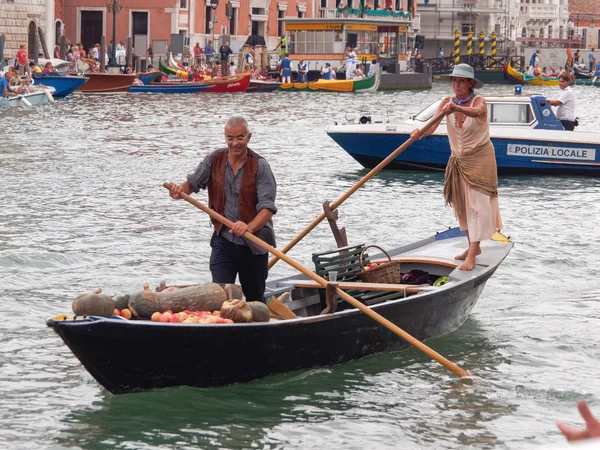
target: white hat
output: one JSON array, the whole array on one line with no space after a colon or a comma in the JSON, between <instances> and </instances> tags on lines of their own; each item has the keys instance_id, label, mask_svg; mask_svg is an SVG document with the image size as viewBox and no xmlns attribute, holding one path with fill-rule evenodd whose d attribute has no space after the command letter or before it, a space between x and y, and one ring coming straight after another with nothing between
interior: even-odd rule
<instances>
[{"instance_id":1,"label":"white hat","mask_svg":"<svg viewBox=\"0 0 600 450\"><path fill-rule=\"evenodd\" d=\"M464 63L460 63L462 64L455 65L451 74L447 75L442 75L442 77L446 77L453 78L453 77L462 78L472 79L475 81L474 88L480 88L483 86L483 82L479 80L474 77L474 69L469 65Z\"/></svg>"}]
</instances>

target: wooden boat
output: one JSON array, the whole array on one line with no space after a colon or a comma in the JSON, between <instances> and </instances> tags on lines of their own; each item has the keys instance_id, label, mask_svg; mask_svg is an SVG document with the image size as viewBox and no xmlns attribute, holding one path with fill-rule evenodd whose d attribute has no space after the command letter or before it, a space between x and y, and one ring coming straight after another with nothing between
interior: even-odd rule
<instances>
[{"instance_id":1,"label":"wooden boat","mask_svg":"<svg viewBox=\"0 0 600 450\"><path fill-rule=\"evenodd\" d=\"M379 88L380 80L380 73L375 73L377 74L364 79L360 78L349 80L328 80L320 79L314 82L300 83L283 83L279 86L279 90L284 91L302 91L315 92L319 91L342 92L374 92Z\"/></svg>"},{"instance_id":2,"label":"wooden boat","mask_svg":"<svg viewBox=\"0 0 600 450\"><path fill-rule=\"evenodd\" d=\"M112 393L118 394L184 385L199 387L217 386L250 381L278 373L339 364L377 353L401 350L409 346L405 341L357 309L344 309L345 302L339 304L338 311L322 315L321 289L304 276L294 276L267 282L267 295L279 295L284 292L291 292L291 308L297 315L295 319L257 323L222 325L167 323L136 320L127 321L121 318L82 317L66 320L60 317L50 319L46 322L63 340L94 378ZM451 229L390 252L392 258L400 260L402 273L417 269L428 271L431 277L447 277L448 283L440 286L377 285L371 288L395 290L396 298L370 306L373 310L420 340L441 336L454 330L462 324L476 303L486 283L510 251L514 243L497 233L492 240L482 242L483 251L473 271L460 271L453 256L468 246L466 236L459 229ZM346 289L353 289L353 283L339 285Z\"/></svg>"},{"instance_id":3,"label":"wooden boat","mask_svg":"<svg viewBox=\"0 0 600 450\"><path fill-rule=\"evenodd\" d=\"M35 106L41 106L54 101L53 94L56 90L52 87L43 87L27 94L5 97L0 96L0 107L28 106L26 107Z\"/></svg>"},{"instance_id":4,"label":"wooden boat","mask_svg":"<svg viewBox=\"0 0 600 450\"><path fill-rule=\"evenodd\" d=\"M259 80L251 79L248 87L247 92L272 92L278 90L280 83L275 80Z\"/></svg>"},{"instance_id":5,"label":"wooden boat","mask_svg":"<svg viewBox=\"0 0 600 450\"><path fill-rule=\"evenodd\" d=\"M138 73L137 74L137 78L145 85L149 84L153 82L159 81L161 76L161 72L159 71L150 71L152 72Z\"/></svg>"},{"instance_id":6,"label":"wooden boat","mask_svg":"<svg viewBox=\"0 0 600 450\"><path fill-rule=\"evenodd\" d=\"M511 64L504 65L506 73L510 80L517 84L525 84L539 86L558 86L558 77L545 77L542 75L536 76L527 74L520 72L513 68Z\"/></svg>"},{"instance_id":7,"label":"wooden boat","mask_svg":"<svg viewBox=\"0 0 600 450\"><path fill-rule=\"evenodd\" d=\"M237 75L227 76L220 78L212 78L208 80L201 82L213 87L207 92L214 93L223 93L244 92L249 88L251 73L243 73Z\"/></svg>"},{"instance_id":8,"label":"wooden boat","mask_svg":"<svg viewBox=\"0 0 600 450\"><path fill-rule=\"evenodd\" d=\"M192 94L202 92L209 92L215 87L202 82L160 82L158 83L153 83L145 85L132 85L129 90L130 93L148 93L171 94Z\"/></svg>"},{"instance_id":9,"label":"wooden boat","mask_svg":"<svg viewBox=\"0 0 600 450\"><path fill-rule=\"evenodd\" d=\"M600 176L600 133L585 131L565 132L562 123L557 119L546 98L541 95L515 95L511 96L486 96L489 121L490 137L495 149L498 174L562 175L566 174ZM350 123L336 125L327 130L329 136L359 163L368 168L374 167L409 139L412 130L423 127L433 116L441 100L428 106L423 111L402 123L393 123L375 120L371 123L371 116L365 115ZM445 119L433 134L413 143L388 164L387 169L412 170L444 170L451 153Z\"/></svg>"},{"instance_id":10,"label":"wooden boat","mask_svg":"<svg viewBox=\"0 0 600 450\"><path fill-rule=\"evenodd\" d=\"M181 79L185 79L187 80L189 75L188 72L180 69L175 69L170 67L162 62L162 58L159 58L159 68L161 72L166 74L168 75L172 75L176 76Z\"/></svg>"},{"instance_id":11,"label":"wooden boat","mask_svg":"<svg viewBox=\"0 0 600 450\"><path fill-rule=\"evenodd\" d=\"M89 80L88 82L80 86L75 92L85 94L126 94L137 76L134 74L95 73L86 73L85 75Z\"/></svg>"}]
</instances>

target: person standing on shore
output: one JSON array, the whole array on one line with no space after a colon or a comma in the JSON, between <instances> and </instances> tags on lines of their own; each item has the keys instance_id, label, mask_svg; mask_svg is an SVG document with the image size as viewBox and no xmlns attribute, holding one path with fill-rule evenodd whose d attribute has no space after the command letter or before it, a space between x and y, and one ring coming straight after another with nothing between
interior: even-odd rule
<instances>
[{"instance_id":1,"label":"person standing on shore","mask_svg":"<svg viewBox=\"0 0 600 450\"><path fill-rule=\"evenodd\" d=\"M208 189L208 197L209 207L233 222L233 227L229 228L213 218L214 233L210 242L211 249L210 268L213 283L235 283L237 275L247 301L264 301L264 295L268 273L268 253L260 247L242 237L247 230L272 246L276 246L272 217L278 211L275 205L276 191L276 182L270 167L266 160L248 147L252 134L245 119L241 117L231 117L225 125L225 140L228 146L209 153L182 185L170 183L170 196L175 199L180 199L182 192L189 195L202 189Z\"/></svg>"},{"instance_id":2,"label":"person standing on shore","mask_svg":"<svg viewBox=\"0 0 600 450\"><path fill-rule=\"evenodd\" d=\"M436 113L443 112L446 116L447 131L452 153L446 167L444 194L446 203L451 205L460 225L460 229L466 232L469 244L468 248L454 258L465 262L460 266L460 270L472 270L475 266L477 256L481 254L480 242L491 237L503 227L499 211L497 171L494 148L489 135L489 127L486 102L483 97L475 94L475 88L479 88L484 84L474 77L474 69L467 64L457 64L450 76L455 97L446 97L441 103ZM412 139L418 139L431 134L436 130L440 122L438 122L423 135L419 135L419 129L415 129L410 135Z\"/></svg>"},{"instance_id":3,"label":"person standing on shore","mask_svg":"<svg viewBox=\"0 0 600 450\"><path fill-rule=\"evenodd\" d=\"M575 97L573 91L570 86L570 78L569 74L565 72L561 72L558 77L559 85L561 92L558 99L554 100L549 100L550 105L557 107L556 115L563 125L566 131L574 131L575 126L577 126L575 112Z\"/></svg>"}]
</instances>

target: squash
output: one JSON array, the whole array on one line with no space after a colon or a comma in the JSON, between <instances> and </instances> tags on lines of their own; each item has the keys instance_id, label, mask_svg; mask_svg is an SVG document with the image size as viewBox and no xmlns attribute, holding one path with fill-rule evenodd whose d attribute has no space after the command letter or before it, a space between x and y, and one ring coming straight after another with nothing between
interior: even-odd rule
<instances>
[{"instance_id":1,"label":"squash","mask_svg":"<svg viewBox=\"0 0 600 450\"><path fill-rule=\"evenodd\" d=\"M224 302L221 308L220 313L220 317L224 319L229 319L236 323L245 323L253 321L253 313L252 309L248 306L245 300L234 299L229 301Z\"/></svg>"},{"instance_id":2,"label":"squash","mask_svg":"<svg viewBox=\"0 0 600 450\"><path fill-rule=\"evenodd\" d=\"M75 298L72 305L73 312L78 316L89 316L112 317L115 307L115 301L112 296L96 294L82 294Z\"/></svg>"},{"instance_id":3,"label":"squash","mask_svg":"<svg viewBox=\"0 0 600 450\"><path fill-rule=\"evenodd\" d=\"M253 315L253 322L269 322L271 317L268 307L265 303L257 301L251 302L246 302L246 305L248 305L252 311Z\"/></svg>"},{"instance_id":4,"label":"squash","mask_svg":"<svg viewBox=\"0 0 600 450\"><path fill-rule=\"evenodd\" d=\"M170 292L155 292L144 290L131 295L128 306L135 317L146 319L150 319L154 312L162 312L169 310L174 313L181 312L185 310L194 311L209 311L220 310L222 305L227 299L227 295L224 289L220 285L213 283L205 283L205 284L189 286Z\"/></svg>"},{"instance_id":5,"label":"squash","mask_svg":"<svg viewBox=\"0 0 600 450\"><path fill-rule=\"evenodd\" d=\"M115 308L119 310L127 309L128 307L128 303L130 298L130 294L125 294L123 295L116 296L114 297L115 303Z\"/></svg>"}]
</instances>

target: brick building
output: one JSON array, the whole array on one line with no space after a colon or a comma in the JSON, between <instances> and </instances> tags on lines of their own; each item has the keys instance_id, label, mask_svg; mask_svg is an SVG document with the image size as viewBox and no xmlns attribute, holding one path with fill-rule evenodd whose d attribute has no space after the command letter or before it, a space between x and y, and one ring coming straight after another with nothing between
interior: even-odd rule
<instances>
[{"instance_id":1,"label":"brick building","mask_svg":"<svg viewBox=\"0 0 600 450\"><path fill-rule=\"evenodd\" d=\"M4 56L13 58L21 43L27 44L30 59L34 57L34 36L38 35L38 27L42 28L47 48L51 53L62 26L62 0L0 0L0 33L5 36Z\"/></svg>"}]
</instances>

